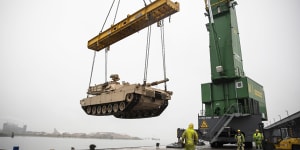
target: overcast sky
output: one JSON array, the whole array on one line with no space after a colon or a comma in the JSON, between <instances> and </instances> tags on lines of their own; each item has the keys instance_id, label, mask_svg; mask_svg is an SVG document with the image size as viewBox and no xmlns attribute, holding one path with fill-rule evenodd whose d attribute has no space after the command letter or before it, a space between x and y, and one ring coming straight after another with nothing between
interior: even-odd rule
<instances>
[{"instance_id":1,"label":"overcast sky","mask_svg":"<svg viewBox=\"0 0 300 150\"><path fill-rule=\"evenodd\" d=\"M131 120L117 119L112 116L98 117L86 115L81 108L79 101L86 96L92 64L93 52L87 48L87 41L99 33L103 24L112 0L28 0L24 1L14 0L0 0L0 93L0 126L4 122L14 122L21 126L26 124L31 131L40 131L53 132L54 127L60 132L114 132L143 137L154 137L176 141L176 128L186 128L190 122L197 124L197 116L201 109L201 83L210 82L210 64L208 42L208 33L205 28L208 18L204 16L205 9L203 0L178 0L181 11L171 16L171 22L166 18L165 23L165 34L166 56L168 84L168 89L174 93L168 107L159 117L144 119ZM244 1L238 0L238 5L236 6L240 35L244 67L246 75L264 86L269 122L279 121L279 116L285 117L300 110L299 93L299 76L300 72L299 61L300 25L298 8L300 4L299 0L258 0ZM143 77L146 42L146 30L143 30L111 46L111 50L108 55L108 75L118 73L122 81L127 81L131 83L142 83ZM159 28L153 25L152 32L148 77L149 82L163 79L160 36ZM121 20L144 6L143 1L122 0L120 6L117 21ZM104 83L104 52L97 52L92 84ZM111 15L105 29L111 25L112 21Z\"/></svg>"}]
</instances>

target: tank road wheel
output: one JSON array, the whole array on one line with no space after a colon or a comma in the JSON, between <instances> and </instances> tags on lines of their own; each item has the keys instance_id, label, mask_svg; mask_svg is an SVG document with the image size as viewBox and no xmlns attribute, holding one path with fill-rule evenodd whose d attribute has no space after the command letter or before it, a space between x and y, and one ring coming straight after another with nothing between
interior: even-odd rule
<instances>
[{"instance_id":1,"label":"tank road wheel","mask_svg":"<svg viewBox=\"0 0 300 150\"><path fill-rule=\"evenodd\" d=\"M119 108L118 104L116 102L113 106L113 112L117 112Z\"/></svg>"},{"instance_id":2,"label":"tank road wheel","mask_svg":"<svg viewBox=\"0 0 300 150\"><path fill-rule=\"evenodd\" d=\"M112 111L112 104L109 104L107 109L108 113L111 113Z\"/></svg>"},{"instance_id":3,"label":"tank road wheel","mask_svg":"<svg viewBox=\"0 0 300 150\"><path fill-rule=\"evenodd\" d=\"M91 114L92 109L91 106L87 106L86 111L87 114Z\"/></svg>"},{"instance_id":4,"label":"tank road wheel","mask_svg":"<svg viewBox=\"0 0 300 150\"><path fill-rule=\"evenodd\" d=\"M126 105L125 106L125 102L120 102L119 107L120 111L123 111L124 110Z\"/></svg>"},{"instance_id":5,"label":"tank road wheel","mask_svg":"<svg viewBox=\"0 0 300 150\"><path fill-rule=\"evenodd\" d=\"M126 100L127 102L131 102L134 98L134 94L132 93L128 93L126 96Z\"/></svg>"},{"instance_id":6,"label":"tank road wheel","mask_svg":"<svg viewBox=\"0 0 300 150\"><path fill-rule=\"evenodd\" d=\"M92 106L92 114L95 115L96 113L97 106L96 108L96 106Z\"/></svg>"},{"instance_id":7,"label":"tank road wheel","mask_svg":"<svg viewBox=\"0 0 300 150\"><path fill-rule=\"evenodd\" d=\"M101 106L99 106L101 105L97 106L97 115L100 115L101 113Z\"/></svg>"},{"instance_id":8,"label":"tank road wheel","mask_svg":"<svg viewBox=\"0 0 300 150\"><path fill-rule=\"evenodd\" d=\"M102 114L106 114L107 107L105 106L107 105L103 105L102 108Z\"/></svg>"}]
</instances>

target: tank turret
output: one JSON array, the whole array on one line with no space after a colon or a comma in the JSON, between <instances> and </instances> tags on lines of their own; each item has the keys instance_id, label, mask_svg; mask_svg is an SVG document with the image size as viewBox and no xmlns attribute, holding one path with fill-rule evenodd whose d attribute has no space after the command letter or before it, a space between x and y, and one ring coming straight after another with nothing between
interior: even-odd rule
<instances>
[{"instance_id":1,"label":"tank turret","mask_svg":"<svg viewBox=\"0 0 300 150\"><path fill-rule=\"evenodd\" d=\"M134 119L137 118L145 118L159 116L164 110L168 106L168 102L171 98L172 92L155 88L152 86L167 82L169 79L162 80L144 84L131 84L127 82L122 82L122 85L118 82L120 79L118 74L114 74L110 76L112 81L107 82L93 86L89 86L87 93L89 96L85 98L80 101L82 108L88 115L100 116L113 115L118 118Z\"/></svg>"},{"instance_id":2,"label":"tank turret","mask_svg":"<svg viewBox=\"0 0 300 150\"><path fill-rule=\"evenodd\" d=\"M90 86L88 90L87 94L94 95L100 95L102 93L114 90L120 87L121 87L120 83L118 82L120 79L118 75L119 74L112 74L110 77L112 81L103 83L104 84L99 84L94 86Z\"/></svg>"}]
</instances>

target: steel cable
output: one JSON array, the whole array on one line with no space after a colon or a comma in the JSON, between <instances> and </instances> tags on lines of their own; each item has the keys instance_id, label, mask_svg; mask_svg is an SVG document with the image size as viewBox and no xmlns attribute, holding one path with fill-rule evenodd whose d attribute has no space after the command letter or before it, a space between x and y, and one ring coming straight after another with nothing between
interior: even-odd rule
<instances>
[{"instance_id":1,"label":"steel cable","mask_svg":"<svg viewBox=\"0 0 300 150\"><path fill-rule=\"evenodd\" d=\"M93 59L92 64L90 76L89 83L88 87L90 87L93 74L94 67L96 55L96 51L94 51ZM99 34L102 33L103 30L109 16L113 6L115 2L115 0L113 0L113 1L107 15L100 31ZM104 72L106 72L105 77L105 81L107 81L107 71ZM105 58L105 69L107 66L107 61ZM119 6L120 0L119 0L118 4L118 8ZM114 20L115 22L116 15L115 13L115 17ZM116 14L118 10L118 9L117 7ZM89 95L90 94L87 94L87 98ZM97 44L98 46L98 42L97 40ZM104 57L107 57L107 53L106 56Z\"/></svg>"}]
</instances>

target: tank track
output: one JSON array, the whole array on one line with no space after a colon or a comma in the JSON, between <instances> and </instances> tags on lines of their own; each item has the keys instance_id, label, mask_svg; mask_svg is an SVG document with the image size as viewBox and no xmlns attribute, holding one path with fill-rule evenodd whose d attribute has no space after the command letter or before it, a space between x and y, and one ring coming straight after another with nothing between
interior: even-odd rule
<instances>
[{"instance_id":1,"label":"tank track","mask_svg":"<svg viewBox=\"0 0 300 150\"><path fill-rule=\"evenodd\" d=\"M159 108L160 109L143 110L139 110L135 111L135 110L124 111L119 113L115 113L114 115L116 118L125 119L132 119L147 118L159 116L164 110L168 105L168 101L166 99L164 105Z\"/></svg>"}]
</instances>

